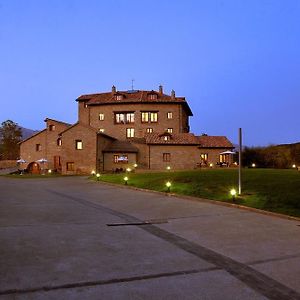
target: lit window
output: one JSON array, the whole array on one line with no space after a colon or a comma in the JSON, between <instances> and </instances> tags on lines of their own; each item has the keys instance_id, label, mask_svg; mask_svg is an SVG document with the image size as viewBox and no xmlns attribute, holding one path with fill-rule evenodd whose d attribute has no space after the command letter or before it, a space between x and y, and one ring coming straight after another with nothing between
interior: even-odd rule
<instances>
[{"instance_id":1,"label":"lit window","mask_svg":"<svg viewBox=\"0 0 300 300\"><path fill-rule=\"evenodd\" d=\"M126 123L134 123L134 113L126 113Z\"/></svg>"},{"instance_id":2,"label":"lit window","mask_svg":"<svg viewBox=\"0 0 300 300\"><path fill-rule=\"evenodd\" d=\"M167 128L167 132L169 133L173 133L173 128Z\"/></svg>"},{"instance_id":3,"label":"lit window","mask_svg":"<svg viewBox=\"0 0 300 300\"><path fill-rule=\"evenodd\" d=\"M63 139L59 138L57 140L57 146L61 146L62 144L62 140Z\"/></svg>"},{"instance_id":4,"label":"lit window","mask_svg":"<svg viewBox=\"0 0 300 300\"><path fill-rule=\"evenodd\" d=\"M172 119L173 117L173 113L172 112L168 112L167 115L167 119Z\"/></svg>"},{"instance_id":5,"label":"lit window","mask_svg":"<svg viewBox=\"0 0 300 300\"><path fill-rule=\"evenodd\" d=\"M171 160L171 154L169 153L163 153L163 162L170 162Z\"/></svg>"},{"instance_id":6,"label":"lit window","mask_svg":"<svg viewBox=\"0 0 300 300\"><path fill-rule=\"evenodd\" d=\"M158 118L158 113L156 112L142 112L141 115L141 122L144 123L148 123L150 121L152 123L153 123L157 122Z\"/></svg>"},{"instance_id":7,"label":"lit window","mask_svg":"<svg viewBox=\"0 0 300 300\"><path fill-rule=\"evenodd\" d=\"M153 132L153 128L147 128L146 131L148 133L152 133Z\"/></svg>"},{"instance_id":8,"label":"lit window","mask_svg":"<svg viewBox=\"0 0 300 300\"><path fill-rule=\"evenodd\" d=\"M123 96L121 95L115 95L115 99L119 101L123 99Z\"/></svg>"},{"instance_id":9,"label":"lit window","mask_svg":"<svg viewBox=\"0 0 300 300\"><path fill-rule=\"evenodd\" d=\"M75 146L77 150L82 150L83 148L83 144L82 140L77 140L76 139Z\"/></svg>"},{"instance_id":10,"label":"lit window","mask_svg":"<svg viewBox=\"0 0 300 300\"><path fill-rule=\"evenodd\" d=\"M87 108L88 106L88 104L86 103L84 103L84 108Z\"/></svg>"},{"instance_id":11,"label":"lit window","mask_svg":"<svg viewBox=\"0 0 300 300\"><path fill-rule=\"evenodd\" d=\"M68 162L67 161L66 166L67 171L74 171L74 162Z\"/></svg>"},{"instance_id":12,"label":"lit window","mask_svg":"<svg viewBox=\"0 0 300 300\"><path fill-rule=\"evenodd\" d=\"M41 144L36 144L36 151L42 151L42 147Z\"/></svg>"},{"instance_id":13,"label":"lit window","mask_svg":"<svg viewBox=\"0 0 300 300\"><path fill-rule=\"evenodd\" d=\"M202 161L207 162L208 160L208 154L206 153L202 153L200 156Z\"/></svg>"},{"instance_id":14,"label":"lit window","mask_svg":"<svg viewBox=\"0 0 300 300\"><path fill-rule=\"evenodd\" d=\"M153 122L151 123L156 122L157 122L157 115L159 115L155 112L151 112L150 115L150 122Z\"/></svg>"},{"instance_id":15,"label":"lit window","mask_svg":"<svg viewBox=\"0 0 300 300\"><path fill-rule=\"evenodd\" d=\"M55 131L55 125L49 125L49 131Z\"/></svg>"},{"instance_id":16,"label":"lit window","mask_svg":"<svg viewBox=\"0 0 300 300\"><path fill-rule=\"evenodd\" d=\"M99 120L102 121L104 120L104 114L103 113L99 113Z\"/></svg>"},{"instance_id":17,"label":"lit window","mask_svg":"<svg viewBox=\"0 0 300 300\"><path fill-rule=\"evenodd\" d=\"M134 123L134 114L133 112L130 112L126 113L115 113L115 123L118 124L123 124Z\"/></svg>"},{"instance_id":18,"label":"lit window","mask_svg":"<svg viewBox=\"0 0 300 300\"><path fill-rule=\"evenodd\" d=\"M134 137L134 128L127 128L126 131L126 137L129 138Z\"/></svg>"},{"instance_id":19,"label":"lit window","mask_svg":"<svg viewBox=\"0 0 300 300\"><path fill-rule=\"evenodd\" d=\"M115 116L115 123L120 124L124 124L125 122L125 117L124 113L116 113Z\"/></svg>"},{"instance_id":20,"label":"lit window","mask_svg":"<svg viewBox=\"0 0 300 300\"><path fill-rule=\"evenodd\" d=\"M170 136L166 136L168 135L164 136L163 137L164 141L169 141L170 140Z\"/></svg>"},{"instance_id":21,"label":"lit window","mask_svg":"<svg viewBox=\"0 0 300 300\"><path fill-rule=\"evenodd\" d=\"M149 94L149 96L148 96L150 100L156 100L157 99L157 95L155 94Z\"/></svg>"},{"instance_id":22,"label":"lit window","mask_svg":"<svg viewBox=\"0 0 300 300\"><path fill-rule=\"evenodd\" d=\"M105 131L102 127L101 129L100 127L99 132L103 132L102 133Z\"/></svg>"}]
</instances>

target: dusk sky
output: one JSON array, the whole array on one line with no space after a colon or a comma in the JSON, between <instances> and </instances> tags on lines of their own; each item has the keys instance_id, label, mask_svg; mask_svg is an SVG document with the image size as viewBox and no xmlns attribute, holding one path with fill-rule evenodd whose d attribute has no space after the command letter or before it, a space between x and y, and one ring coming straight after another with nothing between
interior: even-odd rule
<instances>
[{"instance_id":1,"label":"dusk sky","mask_svg":"<svg viewBox=\"0 0 300 300\"><path fill-rule=\"evenodd\" d=\"M164 87L164 92L169 94L173 88L178 96L185 96L194 114L190 120L192 132L196 134L225 135L234 143L238 142L238 128L243 127L244 143L248 146L300 142L300 0L265 1L261 0L237 1L183 1L137 1L43 0L0 0L0 81L1 97L0 122L10 119L27 128L41 130L45 125L43 120L47 117L71 123L77 122L77 104L75 100L79 95L84 94L110 91L113 84L120 90L131 90L131 80L135 78L134 89L157 90L161 83Z\"/></svg>"}]
</instances>

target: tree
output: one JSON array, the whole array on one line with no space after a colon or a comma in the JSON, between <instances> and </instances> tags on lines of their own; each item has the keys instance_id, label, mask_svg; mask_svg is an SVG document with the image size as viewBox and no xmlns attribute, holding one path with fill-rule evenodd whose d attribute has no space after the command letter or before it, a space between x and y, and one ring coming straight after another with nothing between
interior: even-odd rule
<instances>
[{"instance_id":1,"label":"tree","mask_svg":"<svg viewBox=\"0 0 300 300\"><path fill-rule=\"evenodd\" d=\"M0 132L0 158L10 160L17 159L19 155L19 144L18 144L21 140L22 136L22 132L20 126L19 128L18 124L10 120L8 120L1 123Z\"/></svg>"}]
</instances>

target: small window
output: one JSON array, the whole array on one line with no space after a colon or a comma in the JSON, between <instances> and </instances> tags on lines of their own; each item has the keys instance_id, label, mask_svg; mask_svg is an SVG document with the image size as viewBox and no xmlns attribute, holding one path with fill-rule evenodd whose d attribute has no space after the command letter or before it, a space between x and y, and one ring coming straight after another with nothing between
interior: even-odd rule
<instances>
[{"instance_id":1,"label":"small window","mask_svg":"<svg viewBox=\"0 0 300 300\"><path fill-rule=\"evenodd\" d=\"M36 144L36 151L42 151L42 147L41 144Z\"/></svg>"},{"instance_id":2,"label":"small window","mask_svg":"<svg viewBox=\"0 0 300 300\"><path fill-rule=\"evenodd\" d=\"M123 99L123 95L115 95L115 99L119 101Z\"/></svg>"},{"instance_id":3,"label":"small window","mask_svg":"<svg viewBox=\"0 0 300 300\"><path fill-rule=\"evenodd\" d=\"M149 94L148 96L150 100L156 100L157 98L157 94Z\"/></svg>"},{"instance_id":4,"label":"small window","mask_svg":"<svg viewBox=\"0 0 300 300\"><path fill-rule=\"evenodd\" d=\"M83 144L82 140L76 140L75 142L75 146L77 150L82 150L83 148Z\"/></svg>"},{"instance_id":5,"label":"small window","mask_svg":"<svg viewBox=\"0 0 300 300\"><path fill-rule=\"evenodd\" d=\"M173 128L167 128L167 132L169 133L173 133Z\"/></svg>"},{"instance_id":6,"label":"small window","mask_svg":"<svg viewBox=\"0 0 300 300\"><path fill-rule=\"evenodd\" d=\"M149 121L149 113L147 112L142 112L141 115L141 122L144 123L148 123Z\"/></svg>"},{"instance_id":7,"label":"small window","mask_svg":"<svg viewBox=\"0 0 300 300\"><path fill-rule=\"evenodd\" d=\"M173 119L173 113L171 112L167 112L167 119Z\"/></svg>"},{"instance_id":8,"label":"small window","mask_svg":"<svg viewBox=\"0 0 300 300\"><path fill-rule=\"evenodd\" d=\"M100 132L102 133L106 130L104 128L100 128L99 131Z\"/></svg>"},{"instance_id":9,"label":"small window","mask_svg":"<svg viewBox=\"0 0 300 300\"><path fill-rule=\"evenodd\" d=\"M134 128L127 128L126 131L126 137L129 138L134 137Z\"/></svg>"},{"instance_id":10,"label":"small window","mask_svg":"<svg viewBox=\"0 0 300 300\"><path fill-rule=\"evenodd\" d=\"M61 146L62 144L62 140L63 139L59 138L57 140L57 146Z\"/></svg>"},{"instance_id":11,"label":"small window","mask_svg":"<svg viewBox=\"0 0 300 300\"><path fill-rule=\"evenodd\" d=\"M49 131L55 131L55 125L49 125Z\"/></svg>"},{"instance_id":12,"label":"small window","mask_svg":"<svg viewBox=\"0 0 300 300\"><path fill-rule=\"evenodd\" d=\"M206 153L201 153L200 156L202 161L207 162L208 160L208 154Z\"/></svg>"},{"instance_id":13,"label":"small window","mask_svg":"<svg viewBox=\"0 0 300 300\"><path fill-rule=\"evenodd\" d=\"M171 160L171 154L169 153L163 153L163 162L170 162Z\"/></svg>"},{"instance_id":14,"label":"small window","mask_svg":"<svg viewBox=\"0 0 300 300\"><path fill-rule=\"evenodd\" d=\"M170 136L166 135L164 136L163 137L164 141L169 141L170 140Z\"/></svg>"},{"instance_id":15,"label":"small window","mask_svg":"<svg viewBox=\"0 0 300 300\"><path fill-rule=\"evenodd\" d=\"M151 112L150 115L150 122L152 123L157 122L158 118L158 114L155 112Z\"/></svg>"},{"instance_id":16,"label":"small window","mask_svg":"<svg viewBox=\"0 0 300 300\"><path fill-rule=\"evenodd\" d=\"M153 128L147 128L146 131L148 133L152 133L153 132Z\"/></svg>"},{"instance_id":17,"label":"small window","mask_svg":"<svg viewBox=\"0 0 300 300\"><path fill-rule=\"evenodd\" d=\"M84 108L87 108L88 106L88 104L86 103L84 103Z\"/></svg>"},{"instance_id":18,"label":"small window","mask_svg":"<svg viewBox=\"0 0 300 300\"><path fill-rule=\"evenodd\" d=\"M67 171L74 171L74 162L68 162L67 161L66 166Z\"/></svg>"},{"instance_id":19,"label":"small window","mask_svg":"<svg viewBox=\"0 0 300 300\"><path fill-rule=\"evenodd\" d=\"M103 113L99 113L99 120L102 121L104 120L104 114Z\"/></svg>"}]
</instances>

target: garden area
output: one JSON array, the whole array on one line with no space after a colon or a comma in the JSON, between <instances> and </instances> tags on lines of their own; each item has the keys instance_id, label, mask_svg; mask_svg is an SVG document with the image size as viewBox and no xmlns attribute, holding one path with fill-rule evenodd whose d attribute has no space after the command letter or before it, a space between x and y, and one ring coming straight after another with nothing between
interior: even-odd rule
<instances>
[{"instance_id":1,"label":"garden area","mask_svg":"<svg viewBox=\"0 0 300 300\"><path fill-rule=\"evenodd\" d=\"M204 169L192 171L174 171L151 173L134 173L108 174L102 174L99 178L92 176L92 180L96 180L126 185L163 192L168 192L168 188L171 193L185 195L234 203L246 206L293 216L300 217L300 172L294 169L256 169L242 169L242 195L238 196L234 199L230 193L232 189L238 190L238 169ZM167 182L171 183L171 186L167 187ZM123 179L127 176L127 180Z\"/></svg>"}]
</instances>

